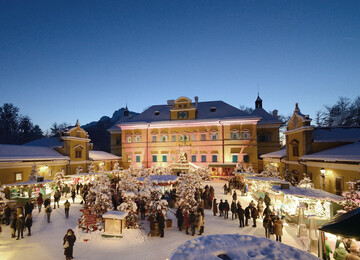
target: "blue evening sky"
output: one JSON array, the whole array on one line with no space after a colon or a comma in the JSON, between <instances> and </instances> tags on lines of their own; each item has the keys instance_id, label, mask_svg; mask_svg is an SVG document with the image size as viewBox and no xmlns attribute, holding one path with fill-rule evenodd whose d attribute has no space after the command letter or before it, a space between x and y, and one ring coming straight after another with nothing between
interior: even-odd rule
<instances>
[{"instance_id":1,"label":"blue evening sky","mask_svg":"<svg viewBox=\"0 0 360 260\"><path fill-rule=\"evenodd\" d=\"M0 105L8 101L19 107L22 114L26 114L45 131L53 122L74 124L77 118L83 124L99 119L103 115L111 116L113 112L127 104L130 110L141 112L150 105L165 104L166 100L186 96L192 99L199 95L199 101L222 100L236 107L243 105L253 107L259 89L266 110L278 109L281 114L289 115L298 101L302 112L314 117L316 112L326 104L334 104L340 95L353 99L360 94L360 1L288 1L197 1L193 0L143 1L60 1L0 0Z\"/></svg>"}]
</instances>

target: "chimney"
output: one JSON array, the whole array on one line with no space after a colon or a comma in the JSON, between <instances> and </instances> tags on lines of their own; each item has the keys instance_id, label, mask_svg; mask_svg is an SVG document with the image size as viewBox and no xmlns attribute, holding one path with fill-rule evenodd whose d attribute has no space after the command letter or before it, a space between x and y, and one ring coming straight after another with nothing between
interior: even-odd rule
<instances>
[{"instance_id":1,"label":"chimney","mask_svg":"<svg viewBox=\"0 0 360 260\"><path fill-rule=\"evenodd\" d=\"M167 100L167 105L169 106L173 106L174 104L174 100Z\"/></svg>"},{"instance_id":2,"label":"chimney","mask_svg":"<svg viewBox=\"0 0 360 260\"><path fill-rule=\"evenodd\" d=\"M127 105L126 106L126 107L124 111L124 116L127 117L129 116L129 111Z\"/></svg>"},{"instance_id":3,"label":"chimney","mask_svg":"<svg viewBox=\"0 0 360 260\"><path fill-rule=\"evenodd\" d=\"M273 110L273 116L274 118L278 118L278 110L274 109L276 110Z\"/></svg>"},{"instance_id":4,"label":"chimney","mask_svg":"<svg viewBox=\"0 0 360 260\"><path fill-rule=\"evenodd\" d=\"M194 100L195 98L195 108L199 107L198 106L198 98L199 100L198 96L195 96Z\"/></svg>"}]
</instances>

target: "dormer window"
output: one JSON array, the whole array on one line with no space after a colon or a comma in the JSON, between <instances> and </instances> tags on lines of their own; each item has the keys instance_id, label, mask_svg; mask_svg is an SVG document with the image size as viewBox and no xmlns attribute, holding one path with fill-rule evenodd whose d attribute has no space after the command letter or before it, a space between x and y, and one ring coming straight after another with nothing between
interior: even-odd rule
<instances>
[{"instance_id":1,"label":"dormer window","mask_svg":"<svg viewBox=\"0 0 360 260\"><path fill-rule=\"evenodd\" d=\"M251 134L250 136L250 131L247 129L246 129L242 131L241 134L241 139L244 140L250 140Z\"/></svg>"},{"instance_id":2,"label":"dormer window","mask_svg":"<svg viewBox=\"0 0 360 260\"><path fill-rule=\"evenodd\" d=\"M160 113L160 111L155 111L154 114L156 116L158 116Z\"/></svg>"},{"instance_id":3,"label":"dormer window","mask_svg":"<svg viewBox=\"0 0 360 260\"><path fill-rule=\"evenodd\" d=\"M233 140L239 140L240 136L239 130L237 129L233 129L230 134L230 139Z\"/></svg>"},{"instance_id":4,"label":"dormer window","mask_svg":"<svg viewBox=\"0 0 360 260\"><path fill-rule=\"evenodd\" d=\"M211 107L210 110L211 112L215 112L216 111L216 107Z\"/></svg>"}]
</instances>

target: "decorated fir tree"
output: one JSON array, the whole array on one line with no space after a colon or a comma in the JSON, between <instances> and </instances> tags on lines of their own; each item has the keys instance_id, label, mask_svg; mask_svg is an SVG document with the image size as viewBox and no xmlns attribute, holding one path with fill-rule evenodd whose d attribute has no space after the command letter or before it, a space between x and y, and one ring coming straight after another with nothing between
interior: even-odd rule
<instances>
[{"instance_id":1,"label":"decorated fir tree","mask_svg":"<svg viewBox=\"0 0 360 260\"><path fill-rule=\"evenodd\" d=\"M113 209L112 198L111 200L112 194L110 188L110 182L109 178L105 175L100 175L93 183L92 181L92 186L89 191L89 193L87 197L87 203L89 207L92 211L95 214L99 217L100 217L105 213L108 211Z\"/></svg>"},{"instance_id":2,"label":"decorated fir tree","mask_svg":"<svg viewBox=\"0 0 360 260\"><path fill-rule=\"evenodd\" d=\"M124 200L122 204L117 208L118 210L127 212L128 214L126 218L126 227L129 228L138 228L138 221L137 210L137 206L134 200L135 198L135 194L132 192L124 192L122 196L123 196Z\"/></svg>"},{"instance_id":3,"label":"decorated fir tree","mask_svg":"<svg viewBox=\"0 0 360 260\"><path fill-rule=\"evenodd\" d=\"M297 187L306 188L313 188L314 186L312 181L309 177L308 178L306 173L303 173L303 177L298 184Z\"/></svg>"},{"instance_id":4,"label":"decorated fir tree","mask_svg":"<svg viewBox=\"0 0 360 260\"><path fill-rule=\"evenodd\" d=\"M268 177L277 178L281 179L280 174L275 166L270 164L266 164L268 165L265 165L265 169L261 172L261 175L264 177Z\"/></svg>"},{"instance_id":5,"label":"decorated fir tree","mask_svg":"<svg viewBox=\"0 0 360 260\"><path fill-rule=\"evenodd\" d=\"M360 207L360 192L358 189L358 188L360 185L360 181L354 182L356 181L349 181L348 183L347 181L349 191L345 191L342 195L343 195L344 199L341 203L343 206L345 211L350 211Z\"/></svg>"},{"instance_id":6,"label":"decorated fir tree","mask_svg":"<svg viewBox=\"0 0 360 260\"><path fill-rule=\"evenodd\" d=\"M202 187L201 182L201 178L200 176L196 174L189 173L187 174L181 174L178 180L178 186L176 191L178 200L178 205L182 207L184 209L193 209L197 206L197 202L195 198L195 196L196 190Z\"/></svg>"},{"instance_id":7,"label":"decorated fir tree","mask_svg":"<svg viewBox=\"0 0 360 260\"><path fill-rule=\"evenodd\" d=\"M76 168L76 174L81 174L83 171L83 167L79 166Z\"/></svg>"},{"instance_id":8,"label":"decorated fir tree","mask_svg":"<svg viewBox=\"0 0 360 260\"><path fill-rule=\"evenodd\" d=\"M88 164L88 173L95 173L95 168L93 162L90 162L89 166Z\"/></svg>"},{"instance_id":9,"label":"decorated fir tree","mask_svg":"<svg viewBox=\"0 0 360 260\"><path fill-rule=\"evenodd\" d=\"M32 167L32 169L28 179L28 181L35 181L37 180L38 172L36 165L37 164L33 164Z\"/></svg>"},{"instance_id":10,"label":"decorated fir tree","mask_svg":"<svg viewBox=\"0 0 360 260\"><path fill-rule=\"evenodd\" d=\"M54 184L57 185L55 186L59 188L63 185L64 179L64 173L63 169L59 169L61 170L55 174L54 179Z\"/></svg>"},{"instance_id":11,"label":"decorated fir tree","mask_svg":"<svg viewBox=\"0 0 360 260\"><path fill-rule=\"evenodd\" d=\"M165 218L166 218L168 206L168 202L166 200L162 199L161 188L157 183L156 181L152 181L149 185L148 183L149 191L148 206L149 218L150 220L154 220L158 211L161 210L161 211Z\"/></svg>"}]
</instances>

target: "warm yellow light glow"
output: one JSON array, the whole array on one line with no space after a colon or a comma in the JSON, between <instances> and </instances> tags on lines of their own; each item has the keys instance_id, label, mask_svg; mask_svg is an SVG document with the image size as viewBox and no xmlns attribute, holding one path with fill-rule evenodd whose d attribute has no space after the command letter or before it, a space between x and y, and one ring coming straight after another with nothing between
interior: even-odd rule
<instances>
[{"instance_id":1,"label":"warm yellow light glow","mask_svg":"<svg viewBox=\"0 0 360 260\"><path fill-rule=\"evenodd\" d=\"M47 164L46 166L44 166L40 167L40 171L46 171L48 168Z\"/></svg>"},{"instance_id":2,"label":"warm yellow light glow","mask_svg":"<svg viewBox=\"0 0 360 260\"><path fill-rule=\"evenodd\" d=\"M326 170L323 168L320 169L321 174L325 174Z\"/></svg>"}]
</instances>

